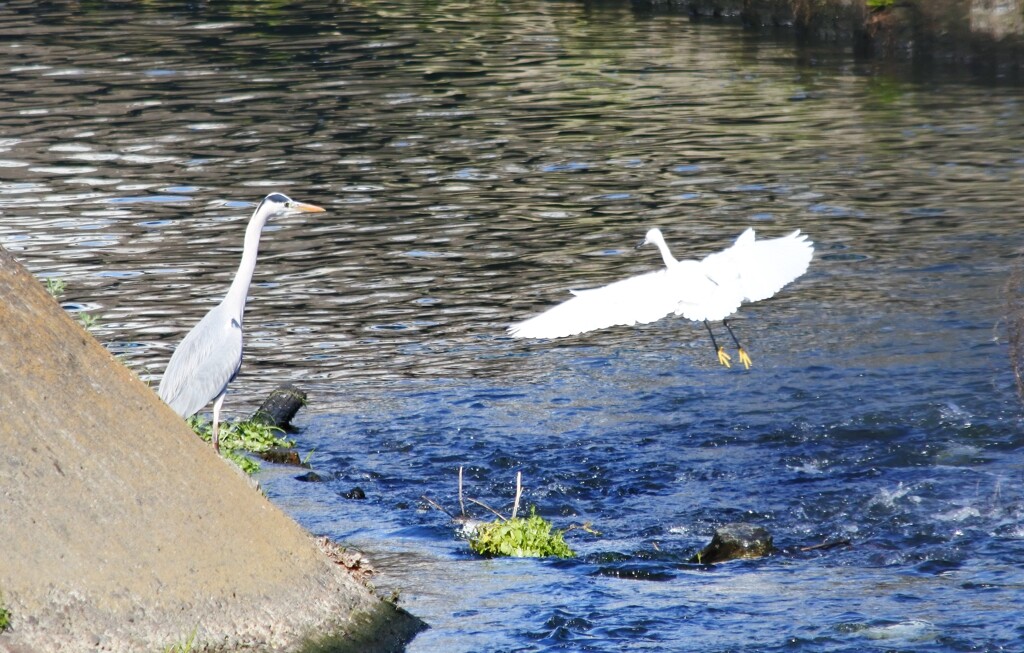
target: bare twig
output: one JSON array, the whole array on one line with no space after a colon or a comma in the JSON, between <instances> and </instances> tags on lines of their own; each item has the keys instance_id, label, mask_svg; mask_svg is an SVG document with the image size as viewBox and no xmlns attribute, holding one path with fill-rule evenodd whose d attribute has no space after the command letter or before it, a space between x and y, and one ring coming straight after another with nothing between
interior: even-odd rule
<instances>
[{"instance_id":1,"label":"bare twig","mask_svg":"<svg viewBox=\"0 0 1024 653\"><path fill-rule=\"evenodd\" d=\"M511 515L511 519L515 519L517 514L521 496L522 491L521 480L521 471L518 471L516 478L516 491L514 503Z\"/></svg>"},{"instance_id":2,"label":"bare twig","mask_svg":"<svg viewBox=\"0 0 1024 653\"><path fill-rule=\"evenodd\" d=\"M466 499L471 502L476 504L486 509L497 516L497 517L503 521L507 521L507 518L500 513L481 501L471 498L467 497Z\"/></svg>"},{"instance_id":3,"label":"bare twig","mask_svg":"<svg viewBox=\"0 0 1024 653\"><path fill-rule=\"evenodd\" d=\"M592 523L588 521L582 524L571 524L563 530L567 532L578 529L595 536L599 536L603 534L594 528L593 529ZM655 548L657 548L657 544L655 543Z\"/></svg>"},{"instance_id":4,"label":"bare twig","mask_svg":"<svg viewBox=\"0 0 1024 653\"><path fill-rule=\"evenodd\" d=\"M465 516L466 514L465 505L463 499L463 468L460 464L458 471L458 498L462 515Z\"/></svg>"},{"instance_id":5,"label":"bare twig","mask_svg":"<svg viewBox=\"0 0 1024 653\"><path fill-rule=\"evenodd\" d=\"M839 539L841 540L828 541L813 545L805 546L798 548L802 552L806 552L818 550L825 550L845 546L851 546L852 542L847 539Z\"/></svg>"},{"instance_id":6,"label":"bare twig","mask_svg":"<svg viewBox=\"0 0 1024 653\"><path fill-rule=\"evenodd\" d=\"M438 510L444 513L453 519L456 517L453 515L442 506L428 497L422 494L421 498L433 507Z\"/></svg>"}]
</instances>

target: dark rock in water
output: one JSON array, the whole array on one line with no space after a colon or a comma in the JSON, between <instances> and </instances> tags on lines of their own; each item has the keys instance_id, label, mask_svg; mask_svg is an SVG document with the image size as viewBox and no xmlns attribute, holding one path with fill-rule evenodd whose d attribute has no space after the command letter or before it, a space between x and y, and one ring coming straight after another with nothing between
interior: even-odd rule
<instances>
[{"instance_id":1,"label":"dark rock in water","mask_svg":"<svg viewBox=\"0 0 1024 653\"><path fill-rule=\"evenodd\" d=\"M283 447L274 447L259 454L259 457L268 462L309 468L308 463L303 463L298 453L295 449Z\"/></svg>"},{"instance_id":2,"label":"dark rock in water","mask_svg":"<svg viewBox=\"0 0 1024 653\"><path fill-rule=\"evenodd\" d=\"M320 475L313 471L295 477L295 479L301 482L323 482L324 478Z\"/></svg>"},{"instance_id":3,"label":"dark rock in water","mask_svg":"<svg viewBox=\"0 0 1024 653\"><path fill-rule=\"evenodd\" d=\"M348 492L344 493L342 496L347 499L358 500L362 500L366 499L365 492L358 486L353 488Z\"/></svg>"},{"instance_id":4,"label":"dark rock in water","mask_svg":"<svg viewBox=\"0 0 1024 653\"><path fill-rule=\"evenodd\" d=\"M291 421L300 408L306 404L307 400L306 393L292 384L288 383L280 386L271 393L256 412L251 416L250 421L257 422L283 429L289 428Z\"/></svg>"},{"instance_id":5,"label":"dark rock in water","mask_svg":"<svg viewBox=\"0 0 1024 653\"><path fill-rule=\"evenodd\" d=\"M718 528L709 544L699 553L690 559L690 563L711 564L736 559L761 557L771 554L774 550L772 537L768 530L762 527L741 523L731 523Z\"/></svg>"}]
</instances>

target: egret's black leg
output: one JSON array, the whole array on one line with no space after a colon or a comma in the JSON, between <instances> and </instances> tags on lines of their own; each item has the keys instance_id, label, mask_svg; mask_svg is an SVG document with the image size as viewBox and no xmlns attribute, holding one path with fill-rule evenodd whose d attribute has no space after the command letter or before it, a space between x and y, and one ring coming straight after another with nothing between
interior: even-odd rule
<instances>
[{"instance_id":1,"label":"egret's black leg","mask_svg":"<svg viewBox=\"0 0 1024 653\"><path fill-rule=\"evenodd\" d=\"M719 362L726 367L731 367L731 357L725 352L724 348L718 345L710 325L707 320L704 320L704 324L711 338L713 346L715 349Z\"/></svg>"},{"instance_id":2,"label":"egret's black leg","mask_svg":"<svg viewBox=\"0 0 1024 653\"><path fill-rule=\"evenodd\" d=\"M723 320L723 325L725 326L737 347L739 359L744 365L746 369L750 369L752 362L749 356L740 343L729 325L727 320Z\"/></svg>"}]
</instances>

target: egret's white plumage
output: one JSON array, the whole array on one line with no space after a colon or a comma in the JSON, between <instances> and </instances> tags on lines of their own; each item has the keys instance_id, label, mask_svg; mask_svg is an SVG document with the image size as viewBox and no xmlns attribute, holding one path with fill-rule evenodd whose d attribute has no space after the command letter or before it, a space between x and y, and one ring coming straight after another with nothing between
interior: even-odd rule
<instances>
[{"instance_id":1,"label":"egret's white plumage","mask_svg":"<svg viewBox=\"0 0 1024 653\"><path fill-rule=\"evenodd\" d=\"M559 338L618 325L628 326L653 322L673 313L695 321L723 321L738 310L742 302L752 302L769 298L806 271L813 254L813 243L798 230L782 238L756 240L753 228L746 229L729 248L709 255L700 261L690 260L678 261L672 256L659 228L648 230L643 244L657 245L665 264L665 268L618 281L599 288L572 291L574 297L534 317L508 327L510 335L519 338ZM720 361L728 366L729 357L715 343ZM740 347L741 360L749 367L749 359Z\"/></svg>"},{"instance_id":2,"label":"egret's white plumage","mask_svg":"<svg viewBox=\"0 0 1024 653\"><path fill-rule=\"evenodd\" d=\"M292 200L281 193L272 193L263 200L254 212L247 227L241 261L235 277L225 298L207 313L185 337L175 350L165 371L158 389L159 396L182 417L191 417L214 399L213 424L213 446L219 451L218 431L220 410L229 384L237 374L241 366L243 341L242 334L243 315L249 286L255 266L260 236L264 226L269 219L289 213L325 211L321 207Z\"/></svg>"}]
</instances>

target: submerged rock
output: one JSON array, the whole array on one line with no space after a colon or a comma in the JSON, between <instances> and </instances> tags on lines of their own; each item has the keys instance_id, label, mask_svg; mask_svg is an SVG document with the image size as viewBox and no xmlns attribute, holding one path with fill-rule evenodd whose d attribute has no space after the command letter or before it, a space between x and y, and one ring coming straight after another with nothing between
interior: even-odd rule
<instances>
[{"instance_id":1,"label":"submerged rock","mask_svg":"<svg viewBox=\"0 0 1024 653\"><path fill-rule=\"evenodd\" d=\"M342 495L344 498L352 500L366 500L366 495L363 489L357 486Z\"/></svg>"},{"instance_id":2,"label":"submerged rock","mask_svg":"<svg viewBox=\"0 0 1024 653\"><path fill-rule=\"evenodd\" d=\"M737 559L763 557L771 554L774 550L772 537L768 530L762 527L743 523L731 523L720 527L716 530L710 543L699 553L690 559L690 563L711 564Z\"/></svg>"},{"instance_id":3,"label":"submerged rock","mask_svg":"<svg viewBox=\"0 0 1024 653\"><path fill-rule=\"evenodd\" d=\"M274 447L266 451L259 453L259 457L268 462L285 465L309 468L309 464L302 461L297 450L287 447Z\"/></svg>"}]
</instances>

